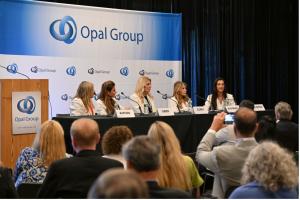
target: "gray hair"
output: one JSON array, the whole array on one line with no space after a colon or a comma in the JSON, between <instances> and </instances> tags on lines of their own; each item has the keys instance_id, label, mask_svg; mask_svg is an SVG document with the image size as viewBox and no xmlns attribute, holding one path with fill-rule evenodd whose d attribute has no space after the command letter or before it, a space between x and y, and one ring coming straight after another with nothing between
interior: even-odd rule
<instances>
[{"instance_id":1,"label":"gray hair","mask_svg":"<svg viewBox=\"0 0 300 200\"><path fill-rule=\"evenodd\" d=\"M88 198L96 199L105 198L121 199L126 198L124 199L143 198L148 198L148 188L145 181L135 172L130 170L126 170L119 168L113 168L115 169L110 169L101 174L94 183L91 187L88 193Z\"/></svg>"},{"instance_id":2,"label":"gray hair","mask_svg":"<svg viewBox=\"0 0 300 200\"><path fill-rule=\"evenodd\" d=\"M293 113L293 112L290 105L286 102L281 101L277 103L275 107L275 115L277 120L291 120Z\"/></svg>"},{"instance_id":3,"label":"gray hair","mask_svg":"<svg viewBox=\"0 0 300 200\"><path fill-rule=\"evenodd\" d=\"M154 140L147 136L136 136L124 145L122 149L122 154L126 161L130 162L130 163L135 170L139 172L158 170L160 166L160 151L161 151L160 147Z\"/></svg>"}]
</instances>

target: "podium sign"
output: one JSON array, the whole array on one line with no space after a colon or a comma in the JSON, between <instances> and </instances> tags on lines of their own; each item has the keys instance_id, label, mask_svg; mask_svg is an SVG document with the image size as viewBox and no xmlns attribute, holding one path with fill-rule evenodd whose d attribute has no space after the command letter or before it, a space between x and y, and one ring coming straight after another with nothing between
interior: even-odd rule
<instances>
[{"instance_id":1,"label":"podium sign","mask_svg":"<svg viewBox=\"0 0 300 200\"><path fill-rule=\"evenodd\" d=\"M131 118L135 117L134 113L132 109L127 109L129 110L116 110L116 114L117 118Z\"/></svg>"},{"instance_id":2,"label":"podium sign","mask_svg":"<svg viewBox=\"0 0 300 200\"><path fill-rule=\"evenodd\" d=\"M158 115L161 116L173 116L174 115L174 111L169 108L158 108L157 111L158 111Z\"/></svg>"},{"instance_id":3,"label":"podium sign","mask_svg":"<svg viewBox=\"0 0 300 200\"><path fill-rule=\"evenodd\" d=\"M194 106L193 108L194 114L207 114L208 112L208 110L204 107L206 106Z\"/></svg>"},{"instance_id":4,"label":"podium sign","mask_svg":"<svg viewBox=\"0 0 300 200\"><path fill-rule=\"evenodd\" d=\"M254 107L254 111L265 111L265 108L263 104L255 104Z\"/></svg>"},{"instance_id":5,"label":"podium sign","mask_svg":"<svg viewBox=\"0 0 300 200\"><path fill-rule=\"evenodd\" d=\"M34 133L40 128L41 124L41 92L39 91L34 91L30 92L12 92L12 122L13 134L23 134Z\"/></svg>"}]
</instances>

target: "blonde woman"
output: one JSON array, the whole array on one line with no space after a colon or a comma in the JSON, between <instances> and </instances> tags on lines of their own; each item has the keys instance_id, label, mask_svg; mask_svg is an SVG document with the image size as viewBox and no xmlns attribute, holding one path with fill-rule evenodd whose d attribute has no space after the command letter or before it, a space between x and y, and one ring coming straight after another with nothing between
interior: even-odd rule
<instances>
[{"instance_id":1,"label":"blonde woman","mask_svg":"<svg viewBox=\"0 0 300 200\"><path fill-rule=\"evenodd\" d=\"M95 113L95 109L93 104L92 99L95 93L94 91L94 87L93 83L86 81L82 81L84 82L81 82L77 90L77 92L74 98L72 99L70 107L70 115L73 116L90 115L94 115Z\"/></svg>"},{"instance_id":2,"label":"blonde woman","mask_svg":"<svg viewBox=\"0 0 300 200\"><path fill-rule=\"evenodd\" d=\"M149 77L145 76L141 76L138 80L136 86L135 93L130 96L132 100L136 101L134 102L131 101L132 107L135 113L141 113L141 112L145 114L151 113L155 113L157 110L155 104L154 99L150 92L151 92L151 80Z\"/></svg>"},{"instance_id":3,"label":"blonde woman","mask_svg":"<svg viewBox=\"0 0 300 200\"><path fill-rule=\"evenodd\" d=\"M161 167L159 171L158 180L160 186L162 187L175 188L187 191L190 191L194 188L198 188L203 184L203 180L199 175L198 171L193 161L190 157L186 156L181 153L181 148L178 140L173 130L167 123L160 121L155 121L150 127L148 131L148 136L153 139L159 144L161 145L161 152L160 156L161 160ZM199 194L199 190L197 193Z\"/></svg>"},{"instance_id":4,"label":"blonde woman","mask_svg":"<svg viewBox=\"0 0 300 200\"><path fill-rule=\"evenodd\" d=\"M172 99L168 99L168 107L172 109L174 112L189 111L189 112L193 110L192 109L191 101L187 94L187 84L181 81L178 81L174 83L173 95L174 96L170 98Z\"/></svg>"},{"instance_id":5,"label":"blonde woman","mask_svg":"<svg viewBox=\"0 0 300 200\"><path fill-rule=\"evenodd\" d=\"M246 184L239 187L230 195L230 198L234 198L241 199L245 198L256 199L272 199L276 198L285 199L285 198L290 199L298 198L296 190L298 186L298 169L292 155L285 149L281 148L278 144L268 141L266 141L256 146L249 154L245 162L242 172L242 184Z\"/></svg>"},{"instance_id":6,"label":"blonde woman","mask_svg":"<svg viewBox=\"0 0 300 200\"><path fill-rule=\"evenodd\" d=\"M42 124L40 133L37 133L33 143L32 147L27 147L21 151L19 158L17 159L16 166L14 174L15 178L15 186L18 187L22 183L42 183L47 173L49 167L51 163L57 160L65 158L70 156L66 152L64 137L64 133L63 129L59 123L53 120L47 121Z\"/></svg>"}]
</instances>

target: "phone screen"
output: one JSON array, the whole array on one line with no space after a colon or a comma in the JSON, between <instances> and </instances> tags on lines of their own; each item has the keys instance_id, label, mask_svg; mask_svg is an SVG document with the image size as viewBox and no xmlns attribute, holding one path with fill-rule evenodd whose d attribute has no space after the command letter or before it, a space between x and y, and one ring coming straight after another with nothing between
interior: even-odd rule
<instances>
[{"instance_id":1,"label":"phone screen","mask_svg":"<svg viewBox=\"0 0 300 200\"><path fill-rule=\"evenodd\" d=\"M234 121L234 114L228 114L225 116L225 120L224 123L227 124L232 124Z\"/></svg>"}]
</instances>

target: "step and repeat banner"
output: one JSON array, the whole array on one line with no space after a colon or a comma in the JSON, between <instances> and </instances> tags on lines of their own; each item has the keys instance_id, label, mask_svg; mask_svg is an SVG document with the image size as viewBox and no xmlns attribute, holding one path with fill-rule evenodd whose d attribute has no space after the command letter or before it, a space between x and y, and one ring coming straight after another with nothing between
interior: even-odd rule
<instances>
[{"instance_id":1,"label":"step and repeat banner","mask_svg":"<svg viewBox=\"0 0 300 200\"><path fill-rule=\"evenodd\" d=\"M181 14L173 14L133 11L52 3L10 0L0 0L0 63L1 67L0 79L26 78L27 75L30 79L49 79L49 87L50 101L52 105L52 116L62 113L69 113L70 100L75 94L80 82L86 80L94 83L96 92L100 92L101 84L107 80L114 80L117 92L123 92L128 95L134 92L136 82L139 76L149 76L152 80L152 92L158 107L165 107L168 103L155 91L158 90L171 95L174 82L181 79L181 42ZM130 104L127 100L121 99L119 103L125 106ZM51 110L49 106L49 114Z\"/></svg>"}]
</instances>

